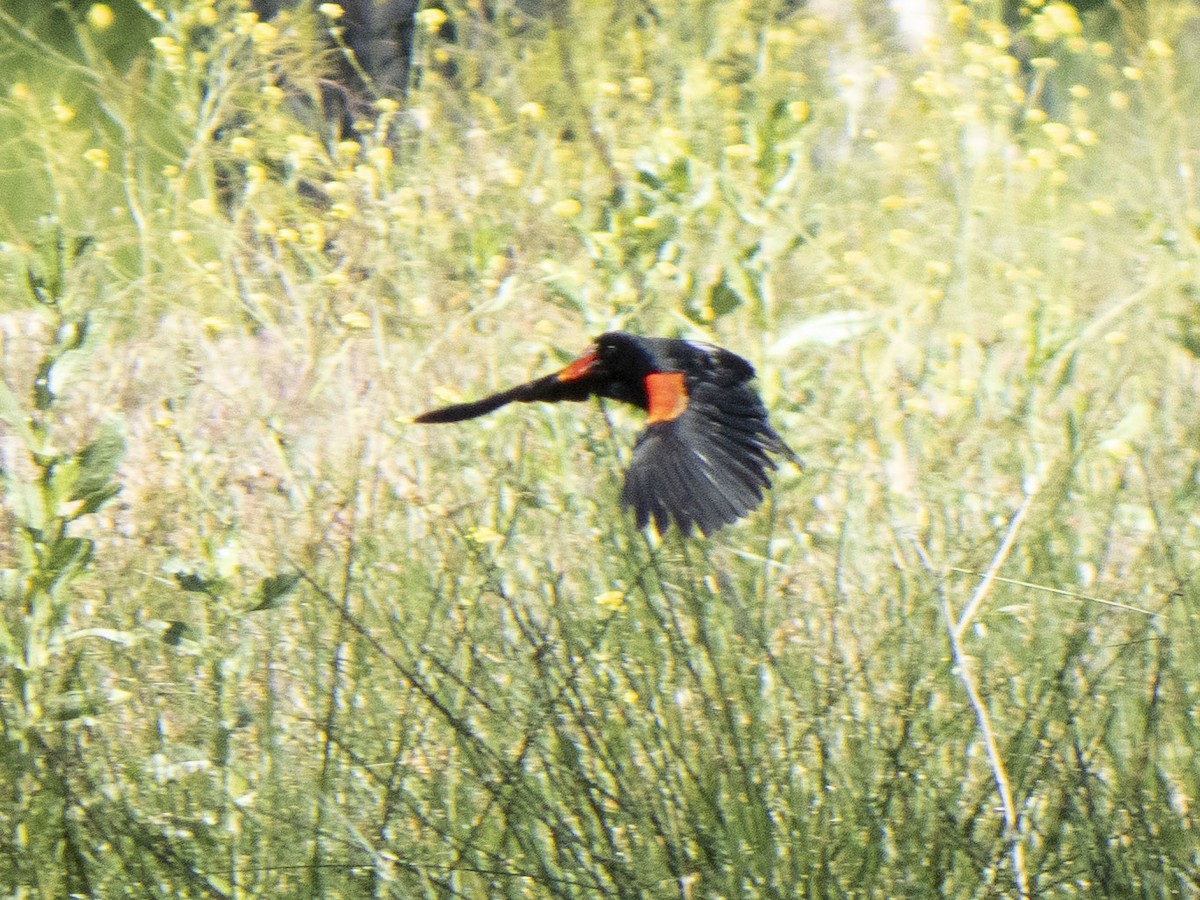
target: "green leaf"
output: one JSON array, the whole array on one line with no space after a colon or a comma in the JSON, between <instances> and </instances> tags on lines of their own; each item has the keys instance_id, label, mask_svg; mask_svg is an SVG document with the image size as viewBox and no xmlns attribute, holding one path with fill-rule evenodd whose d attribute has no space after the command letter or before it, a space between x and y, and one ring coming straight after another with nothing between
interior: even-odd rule
<instances>
[{"instance_id":1,"label":"green leaf","mask_svg":"<svg viewBox=\"0 0 1200 900\"><path fill-rule=\"evenodd\" d=\"M637 171L637 181L654 191L660 190L663 185L663 180L655 173L647 168L639 167Z\"/></svg>"},{"instance_id":2,"label":"green leaf","mask_svg":"<svg viewBox=\"0 0 1200 900\"><path fill-rule=\"evenodd\" d=\"M187 635L188 627L186 623L178 620L174 620L169 623L169 627L165 631L162 638L165 643L171 646L178 646Z\"/></svg>"},{"instance_id":3,"label":"green leaf","mask_svg":"<svg viewBox=\"0 0 1200 900\"><path fill-rule=\"evenodd\" d=\"M78 468L78 474L70 500L86 500L94 505L92 511L116 493L121 487L113 484L113 479L125 450L124 439L119 429L113 423L107 423L101 427L97 437L80 451L75 457Z\"/></svg>"},{"instance_id":4,"label":"green leaf","mask_svg":"<svg viewBox=\"0 0 1200 900\"><path fill-rule=\"evenodd\" d=\"M206 592L206 581L200 576L193 573L176 573L175 577L177 582L182 589L187 592Z\"/></svg>"},{"instance_id":5,"label":"green leaf","mask_svg":"<svg viewBox=\"0 0 1200 900\"><path fill-rule=\"evenodd\" d=\"M176 572L175 578L180 587L186 592L206 594L213 597L217 596L226 586L223 580L219 578L207 578L195 572Z\"/></svg>"},{"instance_id":6,"label":"green leaf","mask_svg":"<svg viewBox=\"0 0 1200 900\"><path fill-rule=\"evenodd\" d=\"M677 157L666 172L666 181L669 191L676 196L684 195L691 190L691 182L690 163L687 157Z\"/></svg>"},{"instance_id":7,"label":"green leaf","mask_svg":"<svg viewBox=\"0 0 1200 900\"><path fill-rule=\"evenodd\" d=\"M39 532L46 527L47 514L44 507L42 494L37 484L17 475L10 470L3 470L5 505L16 519L28 529Z\"/></svg>"},{"instance_id":8,"label":"green leaf","mask_svg":"<svg viewBox=\"0 0 1200 900\"><path fill-rule=\"evenodd\" d=\"M75 238L72 244L71 261L76 262L84 255L95 245L96 241L94 237L90 235L84 235Z\"/></svg>"},{"instance_id":9,"label":"green leaf","mask_svg":"<svg viewBox=\"0 0 1200 900\"><path fill-rule=\"evenodd\" d=\"M47 290L47 285L45 280L40 274L36 272L32 266L27 266L27 282L32 296L37 303L48 306L53 305L54 299L50 291Z\"/></svg>"},{"instance_id":10,"label":"green leaf","mask_svg":"<svg viewBox=\"0 0 1200 900\"><path fill-rule=\"evenodd\" d=\"M40 361L34 382L34 401L37 411L47 411L53 402L54 396L50 387L50 377L57 360L53 357L47 356Z\"/></svg>"},{"instance_id":11,"label":"green leaf","mask_svg":"<svg viewBox=\"0 0 1200 900\"><path fill-rule=\"evenodd\" d=\"M107 502L121 492L122 486L118 484L111 484L105 488L94 492L87 496L81 506L71 518L74 519L86 515L94 513Z\"/></svg>"},{"instance_id":12,"label":"green leaf","mask_svg":"<svg viewBox=\"0 0 1200 900\"><path fill-rule=\"evenodd\" d=\"M58 331L58 339L59 343L65 351L72 351L80 349L85 342L90 329L90 314L86 313L80 317L63 322Z\"/></svg>"},{"instance_id":13,"label":"green leaf","mask_svg":"<svg viewBox=\"0 0 1200 900\"><path fill-rule=\"evenodd\" d=\"M258 605L252 608L249 612L271 609L278 607L285 596L292 592L301 580L301 574L294 572L279 574L265 578L260 585L260 601Z\"/></svg>"},{"instance_id":14,"label":"green leaf","mask_svg":"<svg viewBox=\"0 0 1200 900\"><path fill-rule=\"evenodd\" d=\"M710 290L710 306L714 318L719 318L732 312L742 305L743 301L742 295L732 287L723 276Z\"/></svg>"},{"instance_id":15,"label":"green leaf","mask_svg":"<svg viewBox=\"0 0 1200 900\"><path fill-rule=\"evenodd\" d=\"M94 542L85 538L64 537L56 540L48 547L40 562L37 579L48 592L53 592L55 587L90 565L94 551Z\"/></svg>"}]
</instances>

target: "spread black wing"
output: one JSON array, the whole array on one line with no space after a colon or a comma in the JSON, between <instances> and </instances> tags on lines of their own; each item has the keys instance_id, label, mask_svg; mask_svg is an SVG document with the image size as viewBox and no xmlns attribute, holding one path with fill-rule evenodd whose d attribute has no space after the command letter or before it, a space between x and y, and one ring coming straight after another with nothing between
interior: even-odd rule
<instances>
[{"instance_id":1,"label":"spread black wing","mask_svg":"<svg viewBox=\"0 0 1200 900\"><path fill-rule=\"evenodd\" d=\"M776 467L772 452L795 456L770 426L764 404L749 384L718 385L703 381L689 383L688 407L676 418L651 424L638 438L622 494L623 503L634 509L638 527L645 527L652 519L659 534L665 533L672 521L686 537L694 526L706 535L758 508L770 483L769 475Z\"/></svg>"}]
</instances>

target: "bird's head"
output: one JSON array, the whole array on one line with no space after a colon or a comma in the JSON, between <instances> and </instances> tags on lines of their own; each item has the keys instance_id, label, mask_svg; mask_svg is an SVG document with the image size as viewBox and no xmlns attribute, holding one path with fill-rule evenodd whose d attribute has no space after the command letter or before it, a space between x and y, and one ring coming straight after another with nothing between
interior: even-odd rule
<instances>
[{"instance_id":1,"label":"bird's head","mask_svg":"<svg viewBox=\"0 0 1200 900\"><path fill-rule=\"evenodd\" d=\"M652 354L644 342L635 336L621 332L608 332L596 339L590 349L556 374L559 381L577 381L585 378L593 382L618 382L630 385L640 385L646 376L659 370Z\"/></svg>"}]
</instances>

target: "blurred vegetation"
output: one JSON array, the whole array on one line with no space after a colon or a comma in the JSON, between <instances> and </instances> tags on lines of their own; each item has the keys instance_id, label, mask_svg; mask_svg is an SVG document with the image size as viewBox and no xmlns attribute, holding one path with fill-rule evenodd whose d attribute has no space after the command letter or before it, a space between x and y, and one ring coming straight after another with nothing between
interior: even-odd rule
<instances>
[{"instance_id":1,"label":"blurred vegetation","mask_svg":"<svg viewBox=\"0 0 1200 900\"><path fill-rule=\"evenodd\" d=\"M1197 879L1200 490L1197 152L1198 27L1192 2L1110 5L938 3L918 34L879 0L822 6L790 2L446 3L422 10L407 102L383 101L343 140L318 115L338 9L292 10L264 23L234 0L3 5L0 115L0 474L0 885L15 896L1193 896ZM543 373L611 327L710 338L755 360L773 420L808 466L781 472L766 508L708 540L642 535L620 510L617 479L640 421L615 405L509 409L460 427L413 427L414 412Z\"/></svg>"}]
</instances>

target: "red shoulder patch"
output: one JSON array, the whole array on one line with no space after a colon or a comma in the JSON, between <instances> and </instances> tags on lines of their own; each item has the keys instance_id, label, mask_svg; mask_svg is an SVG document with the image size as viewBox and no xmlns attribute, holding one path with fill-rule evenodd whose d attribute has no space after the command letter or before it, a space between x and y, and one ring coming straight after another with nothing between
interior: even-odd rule
<instances>
[{"instance_id":1,"label":"red shoulder patch","mask_svg":"<svg viewBox=\"0 0 1200 900\"><path fill-rule=\"evenodd\" d=\"M644 382L648 403L648 425L675 420L686 411L689 402L684 373L654 373L645 377Z\"/></svg>"},{"instance_id":2,"label":"red shoulder patch","mask_svg":"<svg viewBox=\"0 0 1200 900\"><path fill-rule=\"evenodd\" d=\"M557 381L564 382L575 381L589 374L597 360L597 353L591 352L577 359L556 374Z\"/></svg>"}]
</instances>

